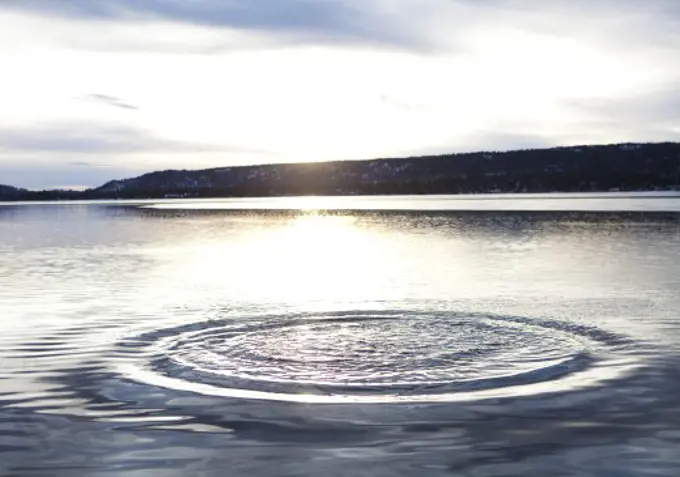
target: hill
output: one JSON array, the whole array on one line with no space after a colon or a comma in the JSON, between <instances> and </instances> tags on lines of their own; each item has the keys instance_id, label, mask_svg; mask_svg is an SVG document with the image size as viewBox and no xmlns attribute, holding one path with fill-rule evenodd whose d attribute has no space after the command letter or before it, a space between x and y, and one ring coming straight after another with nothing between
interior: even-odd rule
<instances>
[{"instance_id":1,"label":"hill","mask_svg":"<svg viewBox=\"0 0 680 477\"><path fill-rule=\"evenodd\" d=\"M163 197L167 195L210 197L327 194L444 194L498 192L572 192L622 190L660 190L680 188L680 143L661 143L657 144L627 144L572 147L504 152L486 152L403 158L248 166L197 170L172 170L149 173L136 178L111 182L85 193L92 197Z\"/></svg>"},{"instance_id":2,"label":"hill","mask_svg":"<svg viewBox=\"0 0 680 477\"><path fill-rule=\"evenodd\" d=\"M111 181L99 187L81 192L51 191L34 192L3 186L0 190L0 200L34 200L54 198L108 199L112 198L215 197L243 197L292 195L403 194L441 194L509 192L562 192L680 190L680 143L663 143L565 147L504 152L483 152L400 158L226 167L201 170L172 170L153 172L134 178Z\"/></svg>"},{"instance_id":3,"label":"hill","mask_svg":"<svg viewBox=\"0 0 680 477\"><path fill-rule=\"evenodd\" d=\"M29 192L24 189L20 189L15 187L0 184L0 200L9 200L16 199L27 192Z\"/></svg>"},{"instance_id":4,"label":"hill","mask_svg":"<svg viewBox=\"0 0 680 477\"><path fill-rule=\"evenodd\" d=\"M6 185L0 185L0 201L26 201L49 200L72 200L84 198L83 193L78 191L64 190L53 190L33 191Z\"/></svg>"}]
</instances>

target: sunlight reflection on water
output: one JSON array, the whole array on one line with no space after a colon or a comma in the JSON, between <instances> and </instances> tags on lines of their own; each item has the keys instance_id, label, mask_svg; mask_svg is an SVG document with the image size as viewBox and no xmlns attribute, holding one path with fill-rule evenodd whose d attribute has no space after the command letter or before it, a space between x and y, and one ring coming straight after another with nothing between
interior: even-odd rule
<instances>
[{"instance_id":1,"label":"sunlight reflection on water","mask_svg":"<svg viewBox=\"0 0 680 477\"><path fill-rule=\"evenodd\" d=\"M11 475L116 475L134 468L138 475L219 475L226 468L262 475L360 475L367 467L386 474L469 475L548 475L570 469L582 475L677 475L680 422L677 415L680 288L680 218L673 214L508 213L509 204L486 199L483 212L390 213L333 211L259 212L217 210L209 203L174 201L171 208L146 208L124 203L0 206L0 473ZM584 203L561 198L559 209L581 209Z\"/></svg>"}]
</instances>

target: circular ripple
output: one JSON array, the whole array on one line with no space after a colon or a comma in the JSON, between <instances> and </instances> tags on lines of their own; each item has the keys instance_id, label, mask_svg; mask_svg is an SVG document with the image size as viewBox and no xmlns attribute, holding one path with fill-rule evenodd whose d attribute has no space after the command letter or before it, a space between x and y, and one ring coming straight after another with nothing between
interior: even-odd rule
<instances>
[{"instance_id":1,"label":"circular ripple","mask_svg":"<svg viewBox=\"0 0 680 477\"><path fill-rule=\"evenodd\" d=\"M134 379L155 385L213 395L301 402L400 402L456 401L528 395L574 389L618 376L631 365L619 353L629 342L624 338L598 329L559 322L516 317L455 313L407 313L395 312L330 314L213 321L152 332L123 342L125 349L150 347L151 353L144 353L145 361L125 370Z\"/></svg>"}]
</instances>

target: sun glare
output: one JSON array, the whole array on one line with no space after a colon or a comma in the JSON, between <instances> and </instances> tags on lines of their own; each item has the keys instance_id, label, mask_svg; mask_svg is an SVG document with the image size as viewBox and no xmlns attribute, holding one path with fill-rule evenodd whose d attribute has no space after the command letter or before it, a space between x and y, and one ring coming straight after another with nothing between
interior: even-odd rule
<instances>
[{"instance_id":1,"label":"sun glare","mask_svg":"<svg viewBox=\"0 0 680 477\"><path fill-rule=\"evenodd\" d=\"M233 300L235 296L242 299L282 303L303 303L313 306L369 298L380 294L383 284L377 271L389 267L380 251L380 238L359 226L355 217L327 215L321 212L309 210L282 222L276 217L277 226L273 226L265 216L246 220L249 225L241 227L237 233L233 232L230 222L245 219L226 218L224 227L217 230L209 237L188 237L181 257L175 257L170 268L163 271L163 275L188 275L199 278L192 286L196 293L203 294L210 288L217 301ZM192 289L188 288L180 293L192 293Z\"/></svg>"}]
</instances>

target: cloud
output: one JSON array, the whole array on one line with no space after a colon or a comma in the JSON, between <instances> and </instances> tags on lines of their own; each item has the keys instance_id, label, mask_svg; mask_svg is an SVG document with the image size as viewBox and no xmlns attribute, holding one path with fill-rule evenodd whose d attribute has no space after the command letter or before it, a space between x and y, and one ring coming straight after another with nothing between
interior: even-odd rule
<instances>
[{"instance_id":1,"label":"cloud","mask_svg":"<svg viewBox=\"0 0 680 477\"><path fill-rule=\"evenodd\" d=\"M80 50L142 51L213 54L252 48L276 48L289 45L339 45L397 49L430 54L465 50L471 45L470 34L479 33L488 41L500 41L505 30L517 30L567 38L588 37L594 43L610 41L634 49L653 43L680 43L680 4L675 0L559 0L547 2L535 0L163 0L0 0L0 10L29 13L38 18L60 18L68 23L75 21L97 31L84 36L63 31L59 35ZM166 25L172 25L177 34L164 34ZM145 28L140 36L140 24Z\"/></svg>"},{"instance_id":2,"label":"cloud","mask_svg":"<svg viewBox=\"0 0 680 477\"><path fill-rule=\"evenodd\" d=\"M0 183L35 189L54 188L69 184L85 187L94 187L110 180L133 176L159 169L173 168L197 168L229 164L234 156L247 158L260 157L259 162L266 162L269 153L263 150L235 145L206 143L168 139L157 136L143 129L111 123L91 123L75 121L63 121L14 127L0 126Z\"/></svg>"},{"instance_id":3,"label":"cloud","mask_svg":"<svg viewBox=\"0 0 680 477\"><path fill-rule=\"evenodd\" d=\"M380 100L386 105L398 109L410 111L414 111L426 109L427 107L426 105L420 104L413 102L405 101L397 97L387 94L380 94Z\"/></svg>"},{"instance_id":4,"label":"cloud","mask_svg":"<svg viewBox=\"0 0 680 477\"><path fill-rule=\"evenodd\" d=\"M28 159L22 164L3 164L0 174L0 183L30 189L79 188L94 187L105 183L113 179L120 179L137 175L141 172L139 169L113 166L109 167L99 167L81 166L66 164L54 164L46 163L40 159Z\"/></svg>"},{"instance_id":5,"label":"cloud","mask_svg":"<svg viewBox=\"0 0 680 477\"><path fill-rule=\"evenodd\" d=\"M680 38L680 1L671 0L315 0L0 0L0 60L13 66L0 92L0 176L11 166L42 164L46 170L80 171L99 174L114 166L142 172L168 168L203 168L256 163L369 158L490 149L507 149L591 143L678 139L679 130ZM65 177L54 184L98 184ZM26 180L37 180L31 169Z\"/></svg>"},{"instance_id":6,"label":"cloud","mask_svg":"<svg viewBox=\"0 0 680 477\"><path fill-rule=\"evenodd\" d=\"M515 133L489 130L481 130L465 138L468 147L464 148L466 152L491 151L505 151L510 150L533 149L549 148L561 144L553 138L537 134L531 134L528 130L525 134L519 131Z\"/></svg>"},{"instance_id":7,"label":"cloud","mask_svg":"<svg viewBox=\"0 0 680 477\"><path fill-rule=\"evenodd\" d=\"M65 165L70 166L80 167L105 168L111 168L116 166L110 164L104 163L100 163L89 161L70 161Z\"/></svg>"},{"instance_id":8,"label":"cloud","mask_svg":"<svg viewBox=\"0 0 680 477\"><path fill-rule=\"evenodd\" d=\"M0 8L43 15L89 21L145 22L165 21L220 28L229 28L305 37L315 40L352 41L382 44L414 45L417 41L408 29L393 28L378 15L384 12L380 2L368 3L351 0L208 0L197 1L177 0L65 0L57 2L53 0L22 0L0 3Z\"/></svg>"},{"instance_id":9,"label":"cloud","mask_svg":"<svg viewBox=\"0 0 680 477\"><path fill-rule=\"evenodd\" d=\"M596 98L588 100L574 101L566 103L566 108L570 109L582 118L582 126L590 132L592 141L596 142L613 134L626 137L631 141L680 141L680 88L676 84L656 90L642 91L635 95L604 100Z\"/></svg>"},{"instance_id":10,"label":"cloud","mask_svg":"<svg viewBox=\"0 0 680 477\"><path fill-rule=\"evenodd\" d=\"M113 96L101 94L89 94L82 97L82 99L87 101L91 101L102 104L119 108L134 110L138 109L137 107L131 104L125 102L120 98Z\"/></svg>"},{"instance_id":11,"label":"cloud","mask_svg":"<svg viewBox=\"0 0 680 477\"><path fill-rule=\"evenodd\" d=\"M84 154L124 154L146 152L181 153L194 152L214 152L265 153L265 151L235 146L197 143L166 139L157 137L140 129L125 126L102 124L93 124L77 122L67 122L18 127L0 127L0 152L9 153L33 153L42 152Z\"/></svg>"},{"instance_id":12,"label":"cloud","mask_svg":"<svg viewBox=\"0 0 680 477\"><path fill-rule=\"evenodd\" d=\"M650 126L662 126L667 125L680 126L680 86L673 85L667 88L654 91L640 91L638 94L623 98L611 99L607 101L598 100L570 102L571 106L594 118L609 119L618 123L629 121L635 121Z\"/></svg>"}]
</instances>

